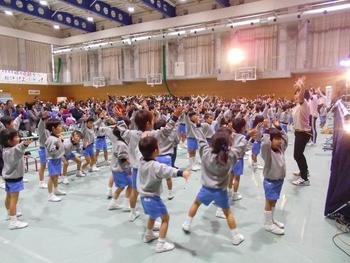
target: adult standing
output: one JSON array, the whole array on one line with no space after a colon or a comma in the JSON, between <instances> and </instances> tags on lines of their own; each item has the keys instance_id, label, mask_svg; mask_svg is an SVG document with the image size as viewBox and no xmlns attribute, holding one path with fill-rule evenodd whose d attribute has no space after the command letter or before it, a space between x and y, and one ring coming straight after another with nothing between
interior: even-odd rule
<instances>
[{"instance_id":1,"label":"adult standing","mask_svg":"<svg viewBox=\"0 0 350 263\"><path fill-rule=\"evenodd\" d=\"M305 87L304 80L305 82L305 76L297 81L296 85L297 89L295 93L295 99L297 104L293 110L294 127L295 131L294 152L294 158L297 163L300 172L297 175L300 177L296 180L292 183L297 186L309 186L310 182L308 178L309 173L308 166L304 153L305 148L312 135L310 123L310 107L308 102L310 98L310 93Z\"/></svg>"},{"instance_id":2,"label":"adult standing","mask_svg":"<svg viewBox=\"0 0 350 263\"><path fill-rule=\"evenodd\" d=\"M316 122L319 115L318 109L319 103L318 95L314 89L311 89L311 94L309 103L310 109L310 123L312 134L310 145L315 145L317 140L317 131Z\"/></svg>"}]
</instances>

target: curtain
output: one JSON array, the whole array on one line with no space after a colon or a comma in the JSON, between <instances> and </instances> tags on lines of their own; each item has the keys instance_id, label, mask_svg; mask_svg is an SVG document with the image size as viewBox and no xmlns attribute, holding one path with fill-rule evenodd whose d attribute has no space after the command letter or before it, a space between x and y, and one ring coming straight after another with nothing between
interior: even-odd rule
<instances>
[{"instance_id":1,"label":"curtain","mask_svg":"<svg viewBox=\"0 0 350 263\"><path fill-rule=\"evenodd\" d=\"M259 72L272 71L277 71L277 58L278 36L278 26L266 26L264 27L260 27L235 31L223 34L222 48L223 50L221 60L222 69L226 72L233 72L234 69L228 60L227 55L230 49L234 47L242 49L245 55L245 60L237 66L242 67L255 66Z\"/></svg>"},{"instance_id":2,"label":"curtain","mask_svg":"<svg viewBox=\"0 0 350 263\"><path fill-rule=\"evenodd\" d=\"M18 41L16 38L12 38L3 36L0 36L0 69L7 70L17 70L19 69L18 60Z\"/></svg>"},{"instance_id":3,"label":"curtain","mask_svg":"<svg viewBox=\"0 0 350 263\"><path fill-rule=\"evenodd\" d=\"M215 49L214 38L211 34L209 35L197 36L185 38L183 41L184 47L184 56L185 68L186 76L204 76L213 75L215 71Z\"/></svg>"},{"instance_id":4,"label":"curtain","mask_svg":"<svg viewBox=\"0 0 350 263\"><path fill-rule=\"evenodd\" d=\"M70 58L71 60L71 68L70 66L71 74L71 79L72 83L81 83L86 82L90 80L89 75L89 67L88 54L86 53L73 53Z\"/></svg>"},{"instance_id":5,"label":"curtain","mask_svg":"<svg viewBox=\"0 0 350 263\"><path fill-rule=\"evenodd\" d=\"M308 35L308 43L310 48L310 52L308 52L308 67L313 69L318 68L335 68L339 66L340 60L349 56L350 52L350 17L348 12L343 14L329 15L316 18L310 20Z\"/></svg>"},{"instance_id":6,"label":"curtain","mask_svg":"<svg viewBox=\"0 0 350 263\"><path fill-rule=\"evenodd\" d=\"M102 70L103 74L102 74L106 79L107 81L120 80L122 79L123 64L122 49L118 48L110 48L108 49L103 49L102 52Z\"/></svg>"},{"instance_id":7,"label":"curtain","mask_svg":"<svg viewBox=\"0 0 350 263\"><path fill-rule=\"evenodd\" d=\"M162 46L160 41L147 41L147 42L139 44L137 47L138 57L139 61L138 65L139 75L138 73L139 78L146 78L148 74L151 74L162 73Z\"/></svg>"},{"instance_id":8,"label":"curtain","mask_svg":"<svg viewBox=\"0 0 350 263\"><path fill-rule=\"evenodd\" d=\"M29 41L25 41L26 66L26 71L35 72L47 73L51 73L51 49L50 45Z\"/></svg>"}]
</instances>

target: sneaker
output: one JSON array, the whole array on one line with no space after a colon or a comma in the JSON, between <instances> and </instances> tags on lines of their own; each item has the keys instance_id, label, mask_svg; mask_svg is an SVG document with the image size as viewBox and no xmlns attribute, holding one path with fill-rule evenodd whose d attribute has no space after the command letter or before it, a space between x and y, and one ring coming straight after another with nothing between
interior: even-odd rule
<instances>
[{"instance_id":1,"label":"sneaker","mask_svg":"<svg viewBox=\"0 0 350 263\"><path fill-rule=\"evenodd\" d=\"M76 176L77 177L84 177L87 175L82 171L77 171Z\"/></svg>"},{"instance_id":2,"label":"sneaker","mask_svg":"<svg viewBox=\"0 0 350 263\"><path fill-rule=\"evenodd\" d=\"M110 160L109 162L108 160L104 162L103 165L108 166L110 166L111 162L110 164Z\"/></svg>"},{"instance_id":3,"label":"sneaker","mask_svg":"<svg viewBox=\"0 0 350 263\"><path fill-rule=\"evenodd\" d=\"M227 219L226 218L225 214L224 214L222 209L220 208L218 208L216 212L216 217L223 219Z\"/></svg>"},{"instance_id":4,"label":"sneaker","mask_svg":"<svg viewBox=\"0 0 350 263\"><path fill-rule=\"evenodd\" d=\"M133 214L132 211L129 215L129 220L130 222L134 222L140 215L141 214L137 211L136 210Z\"/></svg>"},{"instance_id":5,"label":"sneaker","mask_svg":"<svg viewBox=\"0 0 350 263\"><path fill-rule=\"evenodd\" d=\"M293 172L293 175L297 177L301 177L300 172ZM307 173L307 177L310 177L310 173L308 171Z\"/></svg>"},{"instance_id":6,"label":"sneaker","mask_svg":"<svg viewBox=\"0 0 350 263\"><path fill-rule=\"evenodd\" d=\"M43 182L45 181L40 181L42 182L39 182L39 188L42 189L47 189L48 188L47 183Z\"/></svg>"},{"instance_id":7,"label":"sneaker","mask_svg":"<svg viewBox=\"0 0 350 263\"><path fill-rule=\"evenodd\" d=\"M159 238L159 234L158 233L152 232L152 234L145 234L143 238L143 242L146 243L148 243L154 240Z\"/></svg>"},{"instance_id":8,"label":"sneaker","mask_svg":"<svg viewBox=\"0 0 350 263\"><path fill-rule=\"evenodd\" d=\"M54 188L54 194L57 196L62 195L66 195L66 192L60 190L56 188L55 190Z\"/></svg>"},{"instance_id":9,"label":"sneaker","mask_svg":"<svg viewBox=\"0 0 350 263\"><path fill-rule=\"evenodd\" d=\"M170 251L174 249L175 247L175 245L171 243L165 241L163 242L159 242L158 240L158 242L155 249L156 252L159 253Z\"/></svg>"},{"instance_id":10,"label":"sneaker","mask_svg":"<svg viewBox=\"0 0 350 263\"><path fill-rule=\"evenodd\" d=\"M62 183L65 185L68 185L69 183L69 181L67 177L65 176Z\"/></svg>"},{"instance_id":11,"label":"sneaker","mask_svg":"<svg viewBox=\"0 0 350 263\"><path fill-rule=\"evenodd\" d=\"M232 244L237 246L238 245L244 241L244 236L241 234L240 233L236 234L236 235L232 237Z\"/></svg>"},{"instance_id":12,"label":"sneaker","mask_svg":"<svg viewBox=\"0 0 350 263\"><path fill-rule=\"evenodd\" d=\"M55 194L50 194L48 198L48 201L53 202L60 202L61 200L61 198L56 196Z\"/></svg>"},{"instance_id":13,"label":"sneaker","mask_svg":"<svg viewBox=\"0 0 350 263\"><path fill-rule=\"evenodd\" d=\"M157 231L156 232L160 230L161 224L160 222L156 221L155 222L153 227L153 231Z\"/></svg>"},{"instance_id":14,"label":"sneaker","mask_svg":"<svg viewBox=\"0 0 350 263\"><path fill-rule=\"evenodd\" d=\"M9 224L9 229L12 230L20 229L24 228L28 226L28 223L17 220L11 220Z\"/></svg>"},{"instance_id":15,"label":"sneaker","mask_svg":"<svg viewBox=\"0 0 350 263\"><path fill-rule=\"evenodd\" d=\"M186 220L183 224L182 227L183 231L187 233L190 233L191 231L191 223Z\"/></svg>"},{"instance_id":16,"label":"sneaker","mask_svg":"<svg viewBox=\"0 0 350 263\"><path fill-rule=\"evenodd\" d=\"M117 204L117 200L113 199L112 199L109 204L108 206L108 210L115 210L123 208L121 206Z\"/></svg>"},{"instance_id":17,"label":"sneaker","mask_svg":"<svg viewBox=\"0 0 350 263\"><path fill-rule=\"evenodd\" d=\"M89 171L92 172L97 172L101 170L95 166L92 167L92 169L91 167Z\"/></svg>"},{"instance_id":18,"label":"sneaker","mask_svg":"<svg viewBox=\"0 0 350 263\"><path fill-rule=\"evenodd\" d=\"M201 167L197 164L195 164L193 165L191 170L193 171L197 171L201 169Z\"/></svg>"},{"instance_id":19,"label":"sneaker","mask_svg":"<svg viewBox=\"0 0 350 263\"><path fill-rule=\"evenodd\" d=\"M299 178L291 183L295 184L293 185L300 186L310 186L310 182L309 180L305 180L300 177L301 178Z\"/></svg>"},{"instance_id":20,"label":"sneaker","mask_svg":"<svg viewBox=\"0 0 350 263\"><path fill-rule=\"evenodd\" d=\"M173 192L174 191L170 190L168 192L168 198L167 196L168 200L171 200L175 197Z\"/></svg>"},{"instance_id":21,"label":"sneaker","mask_svg":"<svg viewBox=\"0 0 350 263\"><path fill-rule=\"evenodd\" d=\"M273 221L273 225L274 224L280 228L280 229L284 229L285 225L284 227L284 223L278 221L274 219Z\"/></svg>"},{"instance_id":22,"label":"sneaker","mask_svg":"<svg viewBox=\"0 0 350 263\"><path fill-rule=\"evenodd\" d=\"M242 199L242 195L238 192L234 192L232 195L232 199L233 201L237 201Z\"/></svg>"},{"instance_id":23,"label":"sneaker","mask_svg":"<svg viewBox=\"0 0 350 263\"><path fill-rule=\"evenodd\" d=\"M23 178L23 182L26 183L30 182L29 181L27 178Z\"/></svg>"},{"instance_id":24,"label":"sneaker","mask_svg":"<svg viewBox=\"0 0 350 263\"><path fill-rule=\"evenodd\" d=\"M265 230L274 234L279 235L284 235L284 229L279 228L276 224L271 224L269 225L264 225Z\"/></svg>"}]
</instances>

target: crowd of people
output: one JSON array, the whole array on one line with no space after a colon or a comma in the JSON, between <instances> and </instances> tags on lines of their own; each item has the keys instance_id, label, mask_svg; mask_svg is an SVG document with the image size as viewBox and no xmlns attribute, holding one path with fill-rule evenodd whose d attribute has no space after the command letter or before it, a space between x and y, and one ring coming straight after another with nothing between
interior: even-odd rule
<instances>
[{"instance_id":1,"label":"crowd of people","mask_svg":"<svg viewBox=\"0 0 350 263\"><path fill-rule=\"evenodd\" d=\"M170 96L150 96L116 97L110 96L104 101L92 99L76 102L71 101L55 104L38 100L24 105L14 103L10 100L0 106L0 125L2 185L6 192L5 206L8 212L9 229L22 229L29 224L18 219L21 215L17 209L17 203L20 191L24 190L24 165L23 156L28 153L28 147L36 138L39 144L38 151L40 165L39 174L39 188L48 190L48 202L59 202L66 193L59 188L60 183L69 184L67 172L71 160L77 164L76 176L83 177L100 170L96 164L102 151L104 161L101 165L110 166L111 172L107 182L108 186L109 210L120 209L130 211L129 221L134 222L140 215L137 206L138 195L145 214L149 216L143 241L150 242L157 239L156 252L164 252L174 249L174 244L166 241L169 218L168 210L161 198L163 179L167 182L167 200L172 200L175 195L172 188L172 177L182 177L187 181L193 172L200 171L202 186L191 206L182 227L186 233L190 233L194 218L200 206L213 203L217 206L216 217L226 219L231 235L231 240L234 245L239 245L244 239L237 226L229 201L237 201L243 198L239 191L240 179L244 171L244 161L247 157L252 170L263 169L265 198L264 211L264 229L276 235L284 235L284 224L275 219L274 210L280 195L286 173L285 151L288 145L288 139L294 130L294 157L299 169L293 182L294 186L310 186L309 170L304 153L307 144L316 144L317 136L316 119L320 117L320 127L324 126L326 121L327 107L324 93L319 89L306 88L303 77L296 82L294 100L269 96L259 96L253 100L243 98L233 99L223 99L205 96L178 97ZM187 150L189 165L184 171L176 167L176 156L179 149ZM263 166L257 162L259 154L264 161ZM126 192L123 202L119 201L122 192ZM63 131L68 132L68 137L63 137ZM49 176L45 183L45 172ZM109 150L108 141L112 146Z\"/></svg>"}]
</instances>

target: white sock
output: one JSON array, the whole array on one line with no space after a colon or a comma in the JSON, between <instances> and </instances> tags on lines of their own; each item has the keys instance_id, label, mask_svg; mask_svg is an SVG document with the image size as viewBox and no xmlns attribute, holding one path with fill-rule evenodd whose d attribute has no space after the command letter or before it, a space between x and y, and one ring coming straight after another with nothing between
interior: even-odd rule
<instances>
[{"instance_id":1,"label":"white sock","mask_svg":"<svg viewBox=\"0 0 350 263\"><path fill-rule=\"evenodd\" d=\"M131 208L131 213L134 214L136 213L136 208Z\"/></svg>"},{"instance_id":2,"label":"white sock","mask_svg":"<svg viewBox=\"0 0 350 263\"><path fill-rule=\"evenodd\" d=\"M147 229L146 227L146 235L153 235L153 229Z\"/></svg>"},{"instance_id":3,"label":"white sock","mask_svg":"<svg viewBox=\"0 0 350 263\"><path fill-rule=\"evenodd\" d=\"M109 187L107 188L109 192L112 192L112 187Z\"/></svg>"},{"instance_id":4,"label":"white sock","mask_svg":"<svg viewBox=\"0 0 350 263\"><path fill-rule=\"evenodd\" d=\"M234 228L236 229L231 229L231 233L232 237L236 236L239 232L238 233L238 228Z\"/></svg>"},{"instance_id":5,"label":"white sock","mask_svg":"<svg viewBox=\"0 0 350 263\"><path fill-rule=\"evenodd\" d=\"M186 223L187 221L190 225L192 223L193 217L188 216L186 220Z\"/></svg>"},{"instance_id":6,"label":"white sock","mask_svg":"<svg viewBox=\"0 0 350 263\"><path fill-rule=\"evenodd\" d=\"M192 168L195 162L195 157L189 157L190 168Z\"/></svg>"},{"instance_id":7,"label":"white sock","mask_svg":"<svg viewBox=\"0 0 350 263\"><path fill-rule=\"evenodd\" d=\"M165 241L165 239L159 238L158 239L159 244L160 243L164 243Z\"/></svg>"},{"instance_id":8,"label":"white sock","mask_svg":"<svg viewBox=\"0 0 350 263\"><path fill-rule=\"evenodd\" d=\"M272 211L266 211L265 209L264 215L265 221L265 225L270 225L274 222L271 221L273 220L272 217Z\"/></svg>"},{"instance_id":9,"label":"white sock","mask_svg":"<svg viewBox=\"0 0 350 263\"><path fill-rule=\"evenodd\" d=\"M9 216L10 221L17 221L17 217L15 216Z\"/></svg>"}]
</instances>

